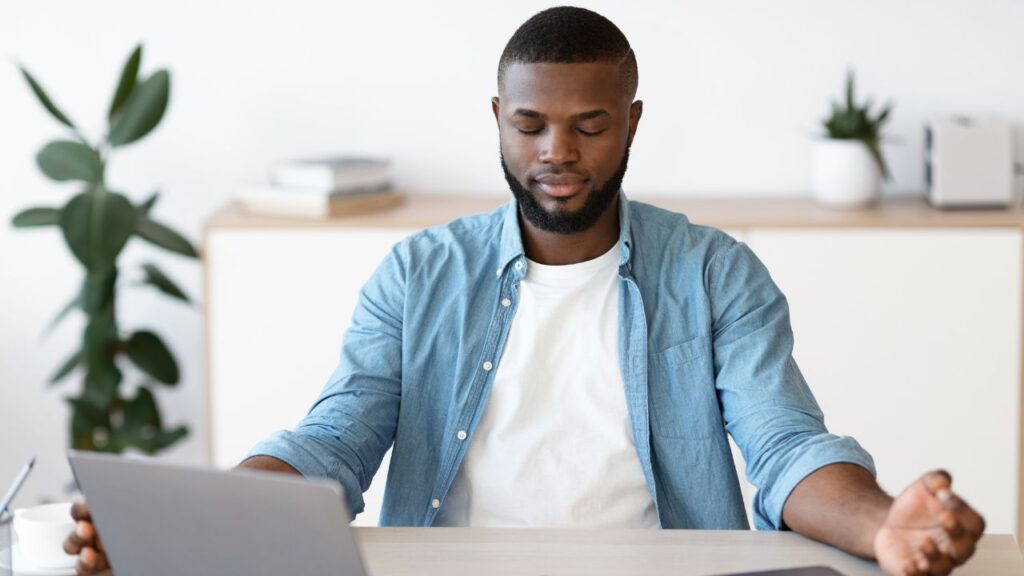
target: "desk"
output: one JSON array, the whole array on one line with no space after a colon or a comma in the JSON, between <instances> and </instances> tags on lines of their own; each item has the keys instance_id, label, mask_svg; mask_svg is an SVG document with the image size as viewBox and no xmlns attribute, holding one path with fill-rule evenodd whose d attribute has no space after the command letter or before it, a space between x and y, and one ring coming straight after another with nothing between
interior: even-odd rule
<instances>
[{"instance_id":1,"label":"desk","mask_svg":"<svg viewBox=\"0 0 1024 576\"><path fill-rule=\"evenodd\" d=\"M810 565L828 565L848 576L883 574L876 565L789 532L667 530L594 530L415 528L356 528L356 536L363 547L368 570L372 576L443 576L614 575L704 575ZM995 576L1024 574L1024 561L1012 537L1005 535L986 535L980 542L975 557L953 574Z\"/></svg>"}]
</instances>

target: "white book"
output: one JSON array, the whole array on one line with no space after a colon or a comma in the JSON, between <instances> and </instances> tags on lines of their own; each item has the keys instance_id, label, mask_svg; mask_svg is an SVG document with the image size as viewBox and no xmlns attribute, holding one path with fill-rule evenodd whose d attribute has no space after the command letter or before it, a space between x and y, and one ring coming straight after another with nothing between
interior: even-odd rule
<instances>
[{"instance_id":1,"label":"white book","mask_svg":"<svg viewBox=\"0 0 1024 576\"><path fill-rule=\"evenodd\" d=\"M271 182L281 186L338 191L347 191L383 188L390 183L390 166L387 160L352 156L330 157L288 160L279 162L272 166L270 178Z\"/></svg>"},{"instance_id":2,"label":"white book","mask_svg":"<svg viewBox=\"0 0 1024 576\"><path fill-rule=\"evenodd\" d=\"M381 210L393 207L401 202L402 197L391 190L346 193L340 194L323 192L316 189L287 188L266 184L249 184L239 187L234 195L235 202L245 212L274 216L321 218L348 215Z\"/></svg>"},{"instance_id":3,"label":"white book","mask_svg":"<svg viewBox=\"0 0 1024 576\"><path fill-rule=\"evenodd\" d=\"M338 190L331 186L307 186L285 185L269 182L244 182L236 189L236 196L243 195L251 195L255 196L266 195L279 197L285 200L296 197L300 203L302 198L313 198L325 200L329 198L360 194L381 193L391 189L390 183L385 183L372 187L365 187L343 190Z\"/></svg>"}]
</instances>

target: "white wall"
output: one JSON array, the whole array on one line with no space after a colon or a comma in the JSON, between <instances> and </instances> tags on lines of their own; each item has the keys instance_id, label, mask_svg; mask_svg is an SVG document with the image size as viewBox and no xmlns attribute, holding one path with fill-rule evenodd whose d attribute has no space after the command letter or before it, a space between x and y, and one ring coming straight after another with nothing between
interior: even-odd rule
<instances>
[{"instance_id":1,"label":"white wall","mask_svg":"<svg viewBox=\"0 0 1024 576\"><path fill-rule=\"evenodd\" d=\"M173 73L171 105L162 127L150 138L116 156L109 173L112 184L138 198L157 187L166 193L156 213L197 239L204 219L224 202L236 181L259 178L273 158L340 151L386 154L393 159L399 186L412 192L502 193L504 185L497 163L497 140L489 105L497 59L506 40L520 22L549 4L539 2L493 3L462 1L378 3L292 1L84 2L67 1L5 2L0 7L0 324L0 486L30 454L40 456L40 466L18 503L62 497L61 487L69 477L62 459L66 413L59 399L79 384L44 389L45 378L75 345L82 324L76 318L44 341L40 329L76 288L81 275L55 231L12 231L4 224L23 206L64 202L70 191L46 181L33 165L36 149L62 132L33 99L11 61L24 61L71 117L96 133L122 62L136 41L146 42L144 71L167 65ZM895 177L888 194L921 190L921 126L925 118L938 113L996 114L1024 123L1023 3L1019 1L805 0L705 0L681 2L584 2L618 23L638 53L645 113L633 151L627 191L673 194L795 195L808 189L810 138L831 97L839 94L847 64L857 67L861 87L878 99L893 98L897 104L889 132L898 141L886 147ZM200 418L203 381L201 315L160 298L139 295L126 300L121 313L125 328L149 323L166 333L184 368L182 386L160 397L170 422L189 421L195 434L168 456L187 462L205 458ZM159 258L194 295L201 291L199 267L170 257ZM155 251L136 245L125 257L135 263Z\"/></svg>"}]
</instances>

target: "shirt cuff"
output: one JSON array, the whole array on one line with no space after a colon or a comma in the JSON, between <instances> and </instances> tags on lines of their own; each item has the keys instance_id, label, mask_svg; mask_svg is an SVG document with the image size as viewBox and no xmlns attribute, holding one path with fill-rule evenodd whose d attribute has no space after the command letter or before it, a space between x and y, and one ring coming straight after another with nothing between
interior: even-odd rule
<instances>
[{"instance_id":1,"label":"shirt cuff","mask_svg":"<svg viewBox=\"0 0 1024 576\"><path fill-rule=\"evenodd\" d=\"M354 475L314 439L291 431L279 431L252 448L246 457L261 456L270 456L283 461L294 468L305 478L326 478L335 480L342 486L351 519L363 511L365 505L359 484Z\"/></svg>"},{"instance_id":2,"label":"shirt cuff","mask_svg":"<svg viewBox=\"0 0 1024 576\"><path fill-rule=\"evenodd\" d=\"M307 446L308 440L299 437L291 431L280 431L254 446L246 456L246 459L256 456L270 456L283 461L294 468L307 478L314 477L332 478L334 470L333 463L323 461L323 451L316 451L315 447Z\"/></svg>"},{"instance_id":3,"label":"shirt cuff","mask_svg":"<svg viewBox=\"0 0 1024 576\"><path fill-rule=\"evenodd\" d=\"M831 464L846 463L857 465L867 470L873 476L877 475L873 460L869 453L861 447L854 438L846 436L832 436L831 441L813 445L807 448L807 452L799 458L766 490L762 501L763 513L755 514L755 527L759 530L785 530L783 519L783 508L791 493L802 480L819 469Z\"/></svg>"}]
</instances>

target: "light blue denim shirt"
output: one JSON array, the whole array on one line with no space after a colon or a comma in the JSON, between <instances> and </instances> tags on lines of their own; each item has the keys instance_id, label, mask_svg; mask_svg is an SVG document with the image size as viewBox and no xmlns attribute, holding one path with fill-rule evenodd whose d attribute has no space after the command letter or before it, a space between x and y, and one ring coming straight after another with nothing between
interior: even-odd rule
<instances>
[{"instance_id":1,"label":"light blue denim shirt","mask_svg":"<svg viewBox=\"0 0 1024 576\"><path fill-rule=\"evenodd\" d=\"M758 529L783 529L782 508L793 488L808 474L830 463L849 462L874 472L873 459L852 439L827 432L820 409L792 357L793 339L786 300L750 248L717 229L691 224L685 216L620 197L620 279L619 361L637 454L663 528L740 529L749 528L727 436L731 435L745 456L747 478L758 488L752 505ZM249 454L278 457L305 475L339 480L352 513L363 511L363 496L389 447L393 447L380 524L427 527L433 524L480 420L518 303L517 288L529 266L521 239L517 205L514 200L488 214L467 217L417 233L397 244L362 289L352 323L344 337L339 364L305 418L291 431L281 431L255 447Z\"/></svg>"}]
</instances>

